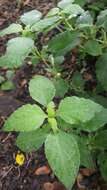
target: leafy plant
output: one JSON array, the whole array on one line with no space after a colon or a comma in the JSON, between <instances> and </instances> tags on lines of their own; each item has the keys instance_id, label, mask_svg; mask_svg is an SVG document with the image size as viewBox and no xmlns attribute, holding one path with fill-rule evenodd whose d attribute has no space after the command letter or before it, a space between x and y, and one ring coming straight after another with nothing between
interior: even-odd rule
<instances>
[{"instance_id":1,"label":"leafy plant","mask_svg":"<svg viewBox=\"0 0 107 190\"><path fill-rule=\"evenodd\" d=\"M19 68L28 57L33 65L37 65L41 60L46 66L46 70L52 73L53 76L56 77L58 73L62 71L62 64L64 61L65 56L75 48L78 48L77 53L80 55L78 59L81 66L82 65L81 56L85 61L89 55L96 58L100 56L103 57L103 54L106 54L107 45L106 26L106 22L107 10L101 10L96 18L93 17L89 10L86 11L83 9L85 4L87 3L86 1L70 0L63 0L58 2L56 7L51 9L47 14L43 17L41 12L37 10L33 10L23 14L20 18L18 23L13 23L6 28L0 31L0 36L9 35L9 34L18 33L19 36L12 39L8 41L7 46L6 54L0 57L0 66L3 67L12 69ZM39 48L37 43L38 35L41 31L44 35L44 38L52 29L57 29L57 33L55 35L52 39L43 44L42 48ZM100 83L105 78L101 79L101 75L98 74L100 66L100 61L97 61L97 66L96 73L98 77ZM58 83L56 80L57 85L58 87ZM103 69L104 67L100 68Z\"/></svg>"},{"instance_id":2,"label":"leafy plant","mask_svg":"<svg viewBox=\"0 0 107 190\"><path fill-rule=\"evenodd\" d=\"M20 18L19 23L13 23L9 26L1 31L0 32L0 36L2 36L14 33L19 33L21 37L17 37L8 41L7 45L7 49L5 55L1 56L0 61L0 66L10 68L12 69L20 67L26 58L30 59L33 65L38 64L41 60L46 65L46 69L56 76L58 72L58 62L59 58L63 57L75 48L78 47L78 54L83 55L85 60L89 56L97 57L105 53L107 47L106 26L106 21L107 11L105 10L101 11L98 16L94 19L89 11L85 11L81 6L87 2L82 1L68 0L63 0L58 2L56 7L50 10L44 18L41 12L37 10L33 10L29 12L23 14ZM41 31L45 35L54 28L56 28L57 32L55 36L47 43L43 44L42 49L40 49L35 41L37 42L38 35ZM50 59L51 56L54 59ZM62 59L63 64L64 59Z\"/></svg>"},{"instance_id":3,"label":"leafy plant","mask_svg":"<svg viewBox=\"0 0 107 190\"><path fill-rule=\"evenodd\" d=\"M4 131L15 131L20 132L16 142L20 149L27 151L37 150L45 142L45 151L47 159L55 174L59 179L67 188L71 188L74 183L78 170L80 165L89 168L95 168L97 163L104 179L107 180L106 169L107 168L106 157L107 144L106 139L106 130L105 125L107 122L107 102L106 98L107 84L107 33L107 15L106 2L102 1L101 2L97 1L91 4L84 0L62 0L54 2L58 5L53 8L43 17L42 13L37 10L33 10L22 15L17 23L13 23L6 28L0 31L0 37L16 33L18 36L8 41L7 46L6 53L0 57L0 66L12 70L19 68L26 60L30 60L33 66L35 66L41 62L45 65L46 71L50 72L52 79L51 81L45 77L38 75L32 79L29 84L29 89L31 97L36 101L34 105L28 104L23 106L15 111L7 120L4 127ZM45 40L41 48L38 44L38 36L42 33ZM1 88L4 90L11 87L11 83L5 85L3 77L1 77ZM54 97L58 97L63 98L58 106L58 108L54 102ZM55 31L53 35L48 40L47 36L50 31ZM65 94L71 94L72 91L75 96L70 97L66 97ZM66 60L69 67L67 71L64 68ZM94 73L93 76L87 73L88 68ZM88 83L92 83L92 89L87 88ZM2 85L3 81L4 88Z\"/></svg>"},{"instance_id":4,"label":"leafy plant","mask_svg":"<svg viewBox=\"0 0 107 190\"><path fill-rule=\"evenodd\" d=\"M13 79L14 73L15 72L11 70L7 70L7 73L6 71L5 76L1 76L0 83L0 89L3 90L11 90L15 88L15 87L12 81Z\"/></svg>"},{"instance_id":5,"label":"leafy plant","mask_svg":"<svg viewBox=\"0 0 107 190\"><path fill-rule=\"evenodd\" d=\"M74 183L80 164L80 154L87 155L91 153L85 148L83 153L81 150L80 143L78 144L80 136L76 137L77 133L75 132L80 130L90 132L90 133L97 130L103 126L107 123L107 118L103 116L107 113L107 109L89 99L80 98L75 96L69 97L64 98L59 105L57 109L53 101L52 101L55 95L55 88L52 82L47 78L43 76L38 75L30 80L29 87L30 94L33 99L41 105L43 109L39 106L35 104L33 105L28 104L23 106L18 109L9 117L5 123L4 127L4 131L16 131L20 132L18 137L16 143L19 148L24 151L28 151L37 150L45 142L45 152L47 159L55 174L59 179L67 188L71 188ZM90 165L89 161L85 161L81 160L81 164L85 166ZM72 133L68 134L65 129L72 129ZM96 115L100 115L101 124L97 126L100 117L96 117ZM65 124L62 131L61 127L65 122ZM59 123L59 119L61 119L63 124ZM82 144L81 147L87 146ZM83 143L83 141L80 142Z\"/></svg>"}]
</instances>

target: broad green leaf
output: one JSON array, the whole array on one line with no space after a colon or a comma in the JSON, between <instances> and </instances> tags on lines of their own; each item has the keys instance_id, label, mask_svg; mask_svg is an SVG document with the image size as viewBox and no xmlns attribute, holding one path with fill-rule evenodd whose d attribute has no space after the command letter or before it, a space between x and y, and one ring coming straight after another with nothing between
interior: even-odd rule
<instances>
[{"instance_id":1,"label":"broad green leaf","mask_svg":"<svg viewBox=\"0 0 107 190\"><path fill-rule=\"evenodd\" d=\"M62 9L66 7L67 6L68 6L74 2L76 0L63 0L58 3L58 7Z\"/></svg>"},{"instance_id":2,"label":"broad green leaf","mask_svg":"<svg viewBox=\"0 0 107 190\"><path fill-rule=\"evenodd\" d=\"M67 188L71 188L73 185L75 181L79 167L80 161L79 149L78 148L77 143L74 137L64 132L60 132L56 134L52 134L48 135L45 144L45 153L48 161L55 174L59 179Z\"/></svg>"},{"instance_id":3,"label":"broad green leaf","mask_svg":"<svg viewBox=\"0 0 107 190\"><path fill-rule=\"evenodd\" d=\"M7 131L19 131L24 132L33 131L37 129L42 125L45 118L46 118L46 114L42 111L40 107L36 105L32 105L28 104L26 105L25 105L15 111L6 121L4 126L4 130Z\"/></svg>"},{"instance_id":4,"label":"broad green leaf","mask_svg":"<svg viewBox=\"0 0 107 190\"><path fill-rule=\"evenodd\" d=\"M0 88L2 90L11 90L15 88L15 87L12 81L8 80L2 84Z\"/></svg>"},{"instance_id":5,"label":"broad green leaf","mask_svg":"<svg viewBox=\"0 0 107 190\"><path fill-rule=\"evenodd\" d=\"M107 31L107 9L102 11L101 11L99 16L97 17L97 21L96 25L103 28Z\"/></svg>"},{"instance_id":6,"label":"broad green leaf","mask_svg":"<svg viewBox=\"0 0 107 190\"><path fill-rule=\"evenodd\" d=\"M101 155L98 156L98 162L100 169L101 174L105 181L107 181L107 152L103 152L99 154Z\"/></svg>"},{"instance_id":7,"label":"broad green leaf","mask_svg":"<svg viewBox=\"0 0 107 190\"><path fill-rule=\"evenodd\" d=\"M72 49L76 47L76 46L80 44L80 33L76 32L65 31L65 32L58 34L49 41L48 45L49 51L50 51L54 54L58 56L60 55L64 55Z\"/></svg>"},{"instance_id":8,"label":"broad green leaf","mask_svg":"<svg viewBox=\"0 0 107 190\"><path fill-rule=\"evenodd\" d=\"M92 27L93 23L93 19L89 12L90 11L85 11L85 12L81 14L78 18L76 22L78 28L91 27Z\"/></svg>"},{"instance_id":9,"label":"broad green leaf","mask_svg":"<svg viewBox=\"0 0 107 190\"><path fill-rule=\"evenodd\" d=\"M24 60L29 54L32 50L32 49L34 46L34 41L32 39L24 37L18 37L13 39L12 39L8 41L6 54L4 56L0 57L0 66L11 68L16 68L20 66L23 62Z\"/></svg>"},{"instance_id":10,"label":"broad green leaf","mask_svg":"<svg viewBox=\"0 0 107 190\"><path fill-rule=\"evenodd\" d=\"M57 8L52 8L48 13L46 16L47 17L51 17L57 15L59 13L60 9L56 7Z\"/></svg>"},{"instance_id":11,"label":"broad green leaf","mask_svg":"<svg viewBox=\"0 0 107 190\"><path fill-rule=\"evenodd\" d=\"M31 61L33 65L37 65L40 61L40 58L36 56L32 56Z\"/></svg>"},{"instance_id":12,"label":"broad green leaf","mask_svg":"<svg viewBox=\"0 0 107 190\"><path fill-rule=\"evenodd\" d=\"M94 94L96 95L91 95L90 99L91 99L97 103L102 105L103 107L107 108L107 98L101 95Z\"/></svg>"},{"instance_id":13,"label":"broad green leaf","mask_svg":"<svg viewBox=\"0 0 107 190\"><path fill-rule=\"evenodd\" d=\"M66 14L69 14L71 18L74 17L75 17L83 13L84 13L84 11L79 5L75 4L70 4L64 8L63 7L63 11L62 12Z\"/></svg>"},{"instance_id":14,"label":"broad green leaf","mask_svg":"<svg viewBox=\"0 0 107 190\"><path fill-rule=\"evenodd\" d=\"M31 97L35 100L41 104L45 106L47 106L51 101L55 95L55 88L52 82L47 78L43 76L38 75L36 76L32 79L31 80L29 84L29 89Z\"/></svg>"},{"instance_id":15,"label":"broad green leaf","mask_svg":"<svg viewBox=\"0 0 107 190\"><path fill-rule=\"evenodd\" d=\"M98 149L102 150L106 149L107 151L107 130L102 130L104 131L98 131L98 132L95 136L92 142L93 146Z\"/></svg>"},{"instance_id":16,"label":"broad green leaf","mask_svg":"<svg viewBox=\"0 0 107 190\"><path fill-rule=\"evenodd\" d=\"M64 61L64 56L58 56L54 58L55 66L56 67L58 66L56 65L61 65Z\"/></svg>"},{"instance_id":17,"label":"broad green leaf","mask_svg":"<svg viewBox=\"0 0 107 190\"><path fill-rule=\"evenodd\" d=\"M61 72L63 68L61 64L63 63L65 58L63 57L65 56L56 56L54 59L55 70L58 72Z\"/></svg>"},{"instance_id":18,"label":"broad green leaf","mask_svg":"<svg viewBox=\"0 0 107 190\"><path fill-rule=\"evenodd\" d=\"M39 11L37 10L34 10L30 11L26 13L23 14L20 19L23 24L28 25L32 25L39 21L41 19L42 15L43 14Z\"/></svg>"},{"instance_id":19,"label":"broad green leaf","mask_svg":"<svg viewBox=\"0 0 107 190\"><path fill-rule=\"evenodd\" d=\"M82 8L87 2L87 0L75 0L75 4L79 4Z\"/></svg>"},{"instance_id":20,"label":"broad green leaf","mask_svg":"<svg viewBox=\"0 0 107 190\"><path fill-rule=\"evenodd\" d=\"M80 152L80 162L81 166L83 166L87 168L92 168L90 169L94 168L94 163L92 157L91 152L88 147L88 142L89 144L88 139L88 137L87 136L83 136L81 137L77 136L78 145Z\"/></svg>"},{"instance_id":21,"label":"broad green leaf","mask_svg":"<svg viewBox=\"0 0 107 190\"><path fill-rule=\"evenodd\" d=\"M88 40L84 45L84 51L90 55L94 56L98 56L102 54L102 47L100 43L98 41L94 40Z\"/></svg>"},{"instance_id":22,"label":"broad green leaf","mask_svg":"<svg viewBox=\"0 0 107 190\"><path fill-rule=\"evenodd\" d=\"M50 27L54 27L55 24L59 22L60 18L59 16L52 16L54 17L45 18L41 20L32 26L31 29L32 31L41 32L44 30L48 29Z\"/></svg>"},{"instance_id":23,"label":"broad green leaf","mask_svg":"<svg viewBox=\"0 0 107 190\"><path fill-rule=\"evenodd\" d=\"M83 90L84 88L85 81L83 79L81 74L77 71L76 71L73 76L72 78L71 85L71 89L77 90L75 89L79 90Z\"/></svg>"},{"instance_id":24,"label":"broad green leaf","mask_svg":"<svg viewBox=\"0 0 107 190\"><path fill-rule=\"evenodd\" d=\"M104 88L101 83L102 82L97 81L97 84L95 90L96 95L97 94L102 94L100 93L104 91ZM97 79L98 79L98 78L97 77Z\"/></svg>"},{"instance_id":25,"label":"broad green leaf","mask_svg":"<svg viewBox=\"0 0 107 190\"><path fill-rule=\"evenodd\" d=\"M107 53L105 53L97 60L96 65L96 72L97 78L101 84L104 89L107 90Z\"/></svg>"},{"instance_id":26,"label":"broad green leaf","mask_svg":"<svg viewBox=\"0 0 107 190\"><path fill-rule=\"evenodd\" d=\"M105 8L105 4L104 1L106 2L106 0L102 0L101 1L97 1L93 2L92 3L88 5L88 7L92 12L95 16L95 13L97 13L104 9ZM87 1L88 0L86 0L86 1Z\"/></svg>"},{"instance_id":27,"label":"broad green leaf","mask_svg":"<svg viewBox=\"0 0 107 190\"><path fill-rule=\"evenodd\" d=\"M104 126L107 122L107 109L103 108L100 112L96 113L94 117L89 121L85 123L80 126L81 130L83 130L89 132L93 132L99 129Z\"/></svg>"},{"instance_id":28,"label":"broad green leaf","mask_svg":"<svg viewBox=\"0 0 107 190\"><path fill-rule=\"evenodd\" d=\"M61 78L57 78L53 80L53 83L55 87L56 91L56 96L64 97L65 93L67 93L69 87L68 82Z\"/></svg>"},{"instance_id":29,"label":"broad green leaf","mask_svg":"<svg viewBox=\"0 0 107 190\"><path fill-rule=\"evenodd\" d=\"M72 125L66 122L59 117L57 117L57 123L59 128L66 131L68 130L72 130Z\"/></svg>"},{"instance_id":30,"label":"broad green leaf","mask_svg":"<svg viewBox=\"0 0 107 190\"><path fill-rule=\"evenodd\" d=\"M94 102L89 99L81 98L75 97L77 96L73 96L71 97L67 97L61 101L57 114L59 116L66 122L72 124L77 124L86 122L93 118L96 113L98 113L102 110L102 106L101 106L98 104Z\"/></svg>"},{"instance_id":31,"label":"broad green leaf","mask_svg":"<svg viewBox=\"0 0 107 190\"><path fill-rule=\"evenodd\" d=\"M31 152L32 150L36 150L40 148L44 142L46 138L49 133L49 127L45 126L42 127L42 128L35 130L37 131L29 132L21 132L18 137L16 141L17 146L23 151L27 152Z\"/></svg>"},{"instance_id":32,"label":"broad green leaf","mask_svg":"<svg viewBox=\"0 0 107 190\"><path fill-rule=\"evenodd\" d=\"M23 29L21 25L20 24L16 24L14 23L12 24L6 28L0 31L0 35L1 37L5 35L16 33L18 33L22 31Z\"/></svg>"}]
</instances>

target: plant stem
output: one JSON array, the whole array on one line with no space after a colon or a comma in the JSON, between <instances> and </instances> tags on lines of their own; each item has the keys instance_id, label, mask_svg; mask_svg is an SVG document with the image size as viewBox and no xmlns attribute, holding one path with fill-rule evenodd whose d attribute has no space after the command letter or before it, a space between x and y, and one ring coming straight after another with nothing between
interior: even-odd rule
<instances>
[{"instance_id":1,"label":"plant stem","mask_svg":"<svg viewBox=\"0 0 107 190\"><path fill-rule=\"evenodd\" d=\"M37 47L34 49L35 51L34 55L36 52L36 54L43 62L43 63L49 67L48 63L47 62L41 54L37 48Z\"/></svg>"},{"instance_id":2,"label":"plant stem","mask_svg":"<svg viewBox=\"0 0 107 190\"><path fill-rule=\"evenodd\" d=\"M74 30L72 26L68 21L69 20L65 19L64 20L65 25L69 27L70 30Z\"/></svg>"},{"instance_id":3,"label":"plant stem","mask_svg":"<svg viewBox=\"0 0 107 190\"><path fill-rule=\"evenodd\" d=\"M54 134L56 134L59 130L57 124L57 122L55 118L48 118L48 121L52 129Z\"/></svg>"}]
</instances>

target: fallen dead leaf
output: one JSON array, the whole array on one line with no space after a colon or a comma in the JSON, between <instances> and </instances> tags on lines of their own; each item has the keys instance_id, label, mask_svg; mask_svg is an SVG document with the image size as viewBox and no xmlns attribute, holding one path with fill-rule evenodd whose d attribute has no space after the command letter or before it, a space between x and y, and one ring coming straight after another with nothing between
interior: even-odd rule
<instances>
[{"instance_id":1,"label":"fallen dead leaf","mask_svg":"<svg viewBox=\"0 0 107 190\"><path fill-rule=\"evenodd\" d=\"M23 87L27 84L27 80L25 79L24 78L21 82L21 87Z\"/></svg>"},{"instance_id":2,"label":"fallen dead leaf","mask_svg":"<svg viewBox=\"0 0 107 190\"><path fill-rule=\"evenodd\" d=\"M44 183L43 188L45 190L54 190L54 185L52 183L48 182L46 183Z\"/></svg>"},{"instance_id":3,"label":"fallen dead leaf","mask_svg":"<svg viewBox=\"0 0 107 190\"><path fill-rule=\"evenodd\" d=\"M5 23L6 19L0 18L0 26L1 26Z\"/></svg>"},{"instance_id":4,"label":"fallen dead leaf","mask_svg":"<svg viewBox=\"0 0 107 190\"><path fill-rule=\"evenodd\" d=\"M36 175L49 175L51 172L51 168L50 170L49 166L43 166L39 168L33 173Z\"/></svg>"},{"instance_id":5,"label":"fallen dead leaf","mask_svg":"<svg viewBox=\"0 0 107 190\"><path fill-rule=\"evenodd\" d=\"M86 81L93 81L93 77L92 74L85 72L84 71L83 76Z\"/></svg>"},{"instance_id":6,"label":"fallen dead leaf","mask_svg":"<svg viewBox=\"0 0 107 190\"><path fill-rule=\"evenodd\" d=\"M64 185L59 182L55 181L56 182L50 183L51 182L44 183L43 188L45 190L66 190L64 186Z\"/></svg>"},{"instance_id":7,"label":"fallen dead leaf","mask_svg":"<svg viewBox=\"0 0 107 190\"><path fill-rule=\"evenodd\" d=\"M53 184L54 188L53 190L66 190L66 189L63 184L62 184L59 182L55 181Z\"/></svg>"},{"instance_id":8,"label":"fallen dead leaf","mask_svg":"<svg viewBox=\"0 0 107 190\"><path fill-rule=\"evenodd\" d=\"M82 182L84 178L82 174L80 172L77 177L77 186L79 189L80 190L86 190L86 189L82 184L81 186L81 182Z\"/></svg>"},{"instance_id":9,"label":"fallen dead leaf","mask_svg":"<svg viewBox=\"0 0 107 190\"><path fill-rule=\"evenodd\" d=\"M30 0L24 0L23 5L24 3L24 7L25 6L29 4Z\"/></svg>"}]
</instances>

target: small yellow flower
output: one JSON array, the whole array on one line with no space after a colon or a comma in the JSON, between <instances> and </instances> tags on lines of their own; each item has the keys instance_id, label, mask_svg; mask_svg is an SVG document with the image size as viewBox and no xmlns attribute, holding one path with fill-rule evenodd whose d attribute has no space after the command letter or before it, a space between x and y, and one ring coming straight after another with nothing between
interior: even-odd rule
<instances>
[{"instance_id":1,"label":"small yellow flower","mask_svg":"<svg viewBox=\"0 0 107 190\"><path fill-rule=\"evenodd\" d=\"M23 153L19 153L17 154L15 159L17 164L21 166L23 165L25 161L25 157Z\"/></svg>"}]
</instances>

